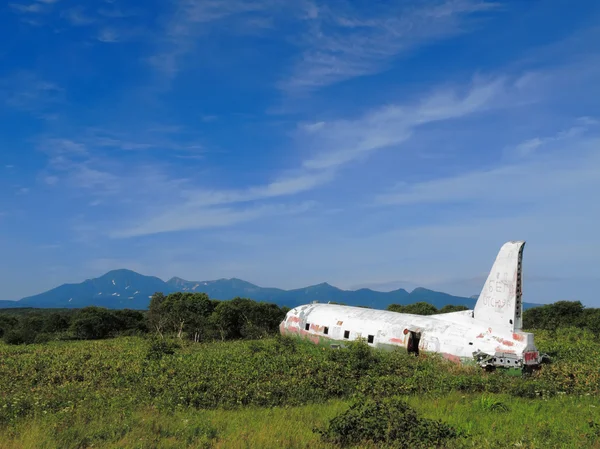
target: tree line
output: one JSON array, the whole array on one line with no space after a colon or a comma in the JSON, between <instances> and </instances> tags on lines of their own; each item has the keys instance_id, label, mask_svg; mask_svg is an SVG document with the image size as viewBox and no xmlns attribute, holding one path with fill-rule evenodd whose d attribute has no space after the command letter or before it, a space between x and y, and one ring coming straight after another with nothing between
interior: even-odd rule
<instances>
[{"instance_id":1,"label":"tree line","mask_svg":"<svg viewBox=\"0 0 600 449\"><path fill-rule=\"evenodd\" d=\"M172 336L197 342L204 341L244 339L257 339L277 334L279 325L290 308L240 297L225 301L210 299L206 293L177 292L167 295L157 292L152 297L147 311L126 309L116 310L93 306L77 309L8 309L0 312L0 338L9 344L23 344L40 343L52 340L82 340L110 338L121 335L140 335L155 334L162 337ZM587 308L578 301L559 301L555 303L527 309L523 314L523 328L529 330L543 329L548 330L571 327L588 329L600 336L600 308ZM465 306L447 305L439 309L425 301L407 305L391 304L386 309L394 312L429 315L467 310Z\"/></svg>"},{"instance_id":2,"label":"tree line","mask_svg":"<svg viewBox=\"0 0 600 449\"><path fill-rule=\"evenodd\" d=\"M94 306L77 309L10 309L0 312L0 336L7 344L23 344L40 343L52 340L78 340L101 339L119 336L153 334L175 336L179 338L197 341L243 339L255 339L272 335L278 332L278 326L285 316L289 308L239 297L228 301L211 300L205 293L173 293L166 296L158 291L152 297L147 311L126 309L117 310Z\"/></svg>"}]
</instances>

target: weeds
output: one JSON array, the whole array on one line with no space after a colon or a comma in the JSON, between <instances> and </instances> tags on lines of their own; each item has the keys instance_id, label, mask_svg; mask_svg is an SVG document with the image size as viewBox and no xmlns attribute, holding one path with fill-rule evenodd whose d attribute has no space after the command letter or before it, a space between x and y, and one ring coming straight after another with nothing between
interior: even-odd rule
<instances>
[{"instance_id":1,"label":"weeds","mask_svg":"<svg viewBox=\"0 0 600 449\"><path fill-rule=\"evenodd\" d=\"M335 400L347 400L358 394L369 400L368 404L387 404L392 408L392 398L402 395L419 414L417 418L434 416L456 429L467 429L469 433L484 432L477 423L490 417L489 427L506 425L512 419L523 433L521 407L529 401L537 407L531 414L528 434L512 438L526 447L542 447L540 442L551 442L573 430L560 425L566 418L564 409L556 408L553 416L545 412L549 404L560 404L563 398L596 399L600 393L600 345L593 334L576 329L555 331L555 335L536 331L536 341L541 352L552 352L554 361L528 376L514 377L500 372L486 373L475 367L458 366L431 354L411 358L401 351L378 352L359 342L337 350L329 350L285 337L246 341L204 343L157 341L136 337L120 337L113 340L91 341L51 341L42 345L14 346L0 344L0 379L9 381L0 382L0 434L31 420L51 421L67 428L83 427L68 441L118 441L121 436L133 432L127 425L129 419L125 414L149 408L165 416L174 413L196 413L200 410L235 410L240 414L248 407L291 408ZM436 407L422 413L426 404L444 400L453 395L468 395L471 409L460 419L438 413ZM588 443L600 440L598 411L591 409L590 416L582 417L579 433ZM193 445L213 444L220 437L220 430L191 431ZM98 425L106 429L97 435L84 430L96 416L106 417L107 423ZM544 414L551 424L545 427L533 420ZM178 441L189 441L178 433L168 437ZM449 447L461 444L461 438L451 440ZM490 444L494 443L495 433L490 433ZM307 421L308 431L313 427L312 421ZM86 422L72 421L74 416ZM200 432L203 436L196 438L194 432ZM461 405L446 404L447 408Z\"/></svg>"}]
</instances>

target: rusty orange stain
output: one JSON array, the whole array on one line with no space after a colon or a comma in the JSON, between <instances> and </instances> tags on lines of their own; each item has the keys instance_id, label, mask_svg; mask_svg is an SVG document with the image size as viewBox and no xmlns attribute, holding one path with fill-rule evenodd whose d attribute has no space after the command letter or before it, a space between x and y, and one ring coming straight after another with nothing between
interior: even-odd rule
<instances>
[{"instance_id":1,"label":"rusty orange stain","mask_svg":"<svg viewBox=\"0 0 600 449\"><path fill-rule=\"evenodd\" d=\"M460 358L457 356L452 354L446 353L442 353L442 356L446 359L452 362L456 363L460 363Z\"/></svg>"},{"instance_id":2,"label":"rusty orange stain","mask_svg":"<svg viewBox=\"0 0 600 449\"><path fill-rule=\"evenodd\" d=\"M525 337L525 336L520 334L514 333L513 334L513 339L518 341L520 342L524 341Z\"/></svg>"},{"instance_id":3,"label":"rusty orange stain","mask_svg":"<svg viewBox=\"0 0 600 449\"><path fill-rule=\"evenodd\" d=\"M501 353L516 354L516 352L512 349L507 349L500 346L499 346L495 348L496 352Z\"/></svg>"}]
</instances>

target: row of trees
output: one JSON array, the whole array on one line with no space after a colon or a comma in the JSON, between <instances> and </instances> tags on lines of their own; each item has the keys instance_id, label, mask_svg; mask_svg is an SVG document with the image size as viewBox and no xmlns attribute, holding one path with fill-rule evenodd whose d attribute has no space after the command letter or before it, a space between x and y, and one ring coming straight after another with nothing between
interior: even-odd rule
<instances>
[{"instance_id":1,"label":"row of trees","mask_svg":"<svg viewBox=\"0 0 600 449\"><path fill-rule=\"evenodd\" d=\"M154 332L162 336L167 334L196 341L262 338L277 332L279 323L283 320L289 308L238 297L229 301L212 300L204 293L177 293L167 295L156 293L152 296L148 311L130 310L114 310L93 306L74 310L30 309L21 311L12 309L0 314L0 337L9 344L38 343L52 339L73 340L100 339L123 335L141 335Z\"/></svg>"},{"instance_id":2,"label":"row of trees","mask_svg":"<svg viewBox=\"0 0 600 449\"><path fill-rule=\"evenodd\" d=\"M227 301L212 300L204 293L178 293L167 295L156 293L152 296L148 311L130 310L114 310L98 307L89 307L73 310L33 309L22 311L10 309L0 313L0 337L9 344L37 343L55 339L101 339L121 335L141 335L150 333L161 335L175 335L179 338L200 341L262 338L277 333L279 324L284 318L289 308L243 298L237 298ZM565 327L576 327L588 329L600 336L600 309L586 308L578 301L560 301L555 303L526 310L523 315L523 328L531 330L539 329L554 330ZM395 312L428 315L466 310L468 307L448 305L438 309L425 301L407 305L391 304L386 309Z\"/></svg>"},{"instance_id":3,"label":"row of trees","mask_svg":"<svg viewBox=\"0 0 600 449\"><path fill-rule=\"evenodd\" d=\"M523 327L526 329L537 329L554 330L566 327L576 327L591 330L595 335L600 335L600 308L587 308L579 301L559 301L554 303L532 308L523 312Z\"/></svg>"},{"instance_id":4,"label":"row of trees","mask_svg":"<svg viewBox=\"0 0 600 449\"><path fill-rule=\"evenodd\" d=\"M417 302L415 303L406 305L390 304L387 308L387 310L400 313L423 315L431 315L443 313L448 313L469 310L466 306L445 305L440 309L438 309L433 305L426 302Z\"/></svg>"},{"instance_id":5,"label":"row of trees","mask_svg":"<svg viewBox=\"0 0 600 449\"><path fill-rule=\"evenodd\" d=\"M71 310L33 309L20 312L13 310L8 313L0 313L0 337L8 344L39 343L57 338L62 339L101 339L120 334L125 335L145 334L148 329L144 312L135 310L113 310L97 307L88 307L81 309Z\"/></svg>"},{"instance_id":6,"label":"row of trees","mask_svg":"<svg viewBox=\"0 0 600 449\"><path fill-rule=\"evenodd\" d=\"M150 302L147 320L150 328L162 336L165 333L174 333L180 338L185 337L195 341L240 339L238 338L252 339L264 337L277 332L279 324L284 318L289 308L281 307L271 303L259 302L244 298L237 298L227 301L212 300L204 293L182 293L178 292L166 296L161 293L155 293Z\"/></svg>"}]
</instances>

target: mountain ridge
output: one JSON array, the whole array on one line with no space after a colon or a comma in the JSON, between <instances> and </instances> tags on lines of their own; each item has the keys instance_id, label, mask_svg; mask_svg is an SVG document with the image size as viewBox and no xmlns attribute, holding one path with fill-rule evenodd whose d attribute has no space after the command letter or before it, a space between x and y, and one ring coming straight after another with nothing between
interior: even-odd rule
<instances>
[{"instance_id":1,"label":"mountain ridge","mask_svg":"<svg viewBox=\"0 0 600 449\"><path fill-rule=\"evenodd\" d=\"M161 292L165 295L176 292L187 292L206 293L211 299L228 300L237 297L244 297L259 301L272 302L282 306L292 307L314 301L323 302L337 302L349 305L358 305L384 309L390 304L408 304L420 301L425 301L439 308L449 304L473 307L477 299L457 296L420 287L415 288L410 292L402 288L386 292L363 288L355 290L344 290L325 282L305 287L287 290L270 287L261 287L239 278L225 278L203 281L189 281L179 277L172 277L166 282L155 276L148 276L124 268L109 271L103 275L77 283L63 284L50 290L15 301L0 301L0 308L29 307L60 308L78 308L92 305L116 309L122 308L147 309L151 296L156 292Z\"/></svg>"}]
</instances>

